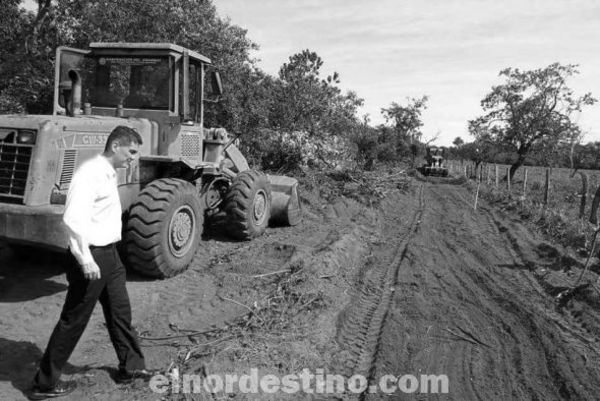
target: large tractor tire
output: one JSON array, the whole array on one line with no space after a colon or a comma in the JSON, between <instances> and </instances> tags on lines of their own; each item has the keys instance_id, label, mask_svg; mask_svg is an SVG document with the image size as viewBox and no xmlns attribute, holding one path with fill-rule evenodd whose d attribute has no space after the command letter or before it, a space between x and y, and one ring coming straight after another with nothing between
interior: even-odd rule
<instances>
[{"instance_id":1,"label":"large tractor tire","mask_svg":"<svg viewBox=\"0 0 600 401\"><path fill-rule=\"evenodd\" d=\"M201 200L198 192L194 185L184 180L171 178L165 178L153 181L140 192L137 200L132 207L127 222L125 234L126 258L130 267L146 276L164 278L174 276L186 270L193 258L198 247L203 228L204 212Z\"/></svg>"},{"instance_id":2,"label":"large tractor tire","mask_svg":"<svg viewBox=\"0 0 600 401\"><path fill-rule=\"evenodd\" d=\"M271 187L265 174L252 170L247 170L240 173L235 177L229 190L226 195L224 208L227 214L227 219L226 230L232 237L243 240L247 240L258 236L264 233L269 222L271 209Z\"/></svg>"}]
</instances>

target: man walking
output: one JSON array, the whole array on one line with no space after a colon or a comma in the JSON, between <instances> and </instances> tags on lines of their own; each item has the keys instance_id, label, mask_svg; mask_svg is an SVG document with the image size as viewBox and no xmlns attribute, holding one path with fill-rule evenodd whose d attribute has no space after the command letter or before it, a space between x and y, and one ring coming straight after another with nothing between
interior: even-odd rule
<instances>
[{"instance_id":1,"label":"man walking","mask_svg":"<svg viewBox=\"0 0 600 401\"><path fill-rule=\"evenodd\" d=\"M69 188L63 220L68 229L71 260L66 272L69 285L64 306L57 324L52 334L36 375L30 397L37 400L69 394L75 389L75 383L59 381L61 372L87 325L97 301L101 303L108 331L119 361L118 382L132 381L136 377L149 378L151 374L145 370L145 363L136 335L131 326L131 309L127 291L125 269L117 253L116 244L121 238L121 207L117 186L116 168L126 167L137 158L142 139L136 131L126 126L118 126L110 133L103 153L87 161L76 171Z\"/></svg>"}]
</instances>

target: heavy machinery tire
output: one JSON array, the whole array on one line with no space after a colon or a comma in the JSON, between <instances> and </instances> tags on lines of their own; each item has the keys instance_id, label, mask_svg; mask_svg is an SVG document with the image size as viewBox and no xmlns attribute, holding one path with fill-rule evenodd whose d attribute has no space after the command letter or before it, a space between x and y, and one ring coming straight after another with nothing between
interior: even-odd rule
<instances>
[{"instance_id":1,"label":"heavy machinery tire","mask_svg":"<svg viewBox=\"0 0 600 401\"><path fill-rule=\"evenodd\" d=\"M172 178L164 178L153 181L142 190L132 207L127 221L125 234L126 258L128 265L138 272L147 276L164 278L174 276L187 269L198 247L203 228L204 212L199 194L194 185L184 180Z\"/></svg>"},{"instance_id":2,"label":"heavy machinery tire","mask_svg":"<svg viewBox=\"0 0 600 401\"><path fill-rule=\"evenodd\" d=\"M232 237L243 240L251 239L260 235L265 231L270 217L271 205L271 187L265 174L252 170L247 170L240 173L235 177L229 190L226 195L224 208L227 214L227 221L226 230Z\"/></svg>"}]
</instances>

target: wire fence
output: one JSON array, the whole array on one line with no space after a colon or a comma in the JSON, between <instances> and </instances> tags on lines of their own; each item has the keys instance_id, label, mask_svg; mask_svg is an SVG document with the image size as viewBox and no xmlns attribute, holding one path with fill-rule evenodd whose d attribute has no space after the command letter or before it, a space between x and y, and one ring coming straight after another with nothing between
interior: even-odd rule
<instances>
[{"instance_id":1,"label":"wire fence","mask_svg":"<svg viewBox=\"0 0 600 401\"><path fill-rule=\"evenodd\" d=\"M591 220L596 225L595 210L600 199L594 200L600 184L600 170L580 170L573 174L573 170L564 168L551 168L528 166L523 166L519 168L511 179L509 174L510 165L483 163L477 164L452 160L447 163L451 175L458 176L464 176L478 183L484 188L511 199L526 201L532 207L555 212L563 216L566 220L583 222Z\"/></svg>"}]
</instances>

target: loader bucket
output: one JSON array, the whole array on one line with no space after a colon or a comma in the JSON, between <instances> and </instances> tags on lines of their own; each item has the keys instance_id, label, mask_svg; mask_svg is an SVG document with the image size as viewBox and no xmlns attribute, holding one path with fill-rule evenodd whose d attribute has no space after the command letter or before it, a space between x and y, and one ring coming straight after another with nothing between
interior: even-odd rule
<instances>
[{"instance_id":1,"label":"loader bucket","mask_svg":"<svg viewBox=\"0 0 600 401\"><path fill-rule=\"evenodd\" d=\"M301 221L302 215L301 207L297 191L298 181L293 178L285 176L267 175L268 180L270 184L272 193L271 208L271 217L270 222L275 224L295 226Z\"/></svg>"}]
</instances>

